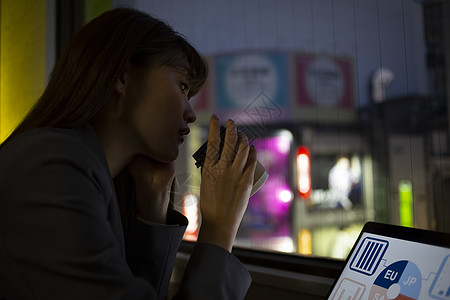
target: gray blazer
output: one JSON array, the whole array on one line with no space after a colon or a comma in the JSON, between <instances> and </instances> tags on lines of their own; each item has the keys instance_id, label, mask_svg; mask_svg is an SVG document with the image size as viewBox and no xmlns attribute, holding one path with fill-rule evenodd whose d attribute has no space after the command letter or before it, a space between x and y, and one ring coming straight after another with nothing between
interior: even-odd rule
<instances>
[{"instance_id":1,"label":"gray blazer","mask_svg":"<svg viewBox=\"0 0 450 300\"><path fill-rule=\"evenodd\" d=\"M49 128L35 129L18 136L0 148L0 298L19 299L163 299L166 294L177 251L187 224L187 219L176 211L169 211L168 225L147 225L136 219L130 219L125 241L115 192L107 163L99 141L90 125L76 129L54 129ZM183 299L243 299L250 285L251 278L244 266L231 254L219 247L208 244L197 244L193 251L176 298Z\"/></svg>"}]
</instances>

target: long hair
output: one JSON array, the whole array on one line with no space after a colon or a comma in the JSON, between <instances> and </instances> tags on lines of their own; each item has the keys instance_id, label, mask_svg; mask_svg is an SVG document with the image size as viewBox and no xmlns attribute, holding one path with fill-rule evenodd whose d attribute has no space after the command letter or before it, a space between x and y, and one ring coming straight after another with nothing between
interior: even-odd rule
<instances>
[{"instance_id":1,"label":"long hair","mask_svg":"<svg viewBox=\"0 0 450 300\"><path fill-rule=\"evenodd\" d=\"M102 113L108 102L115 97L115 84L124 72L127 64L131 64L144 74L153 67L164 66L172 67L186 72L190 88L188 98L197 93L207 78L207 65L196 50L187 42L183 36L176 32L166 23L138 10L126 8L117 8L101 15L83 27L74 35L66 49L58 59L53 70L48 84L43 94L23 120L0 147L16 136L31 129L41 127L76 128L87 124ZM122 220L124 227L134 206L134 183L125 169L114 179Z\"/></svg>"},{"instance_id":2,"label":"long hair","mask_svg":"<svg viewBox=\"0 0 450 300\"><path fill-rule=\"evenodd\" d=\"M185 70L190 84L190 97L199 91L207 76L207 66L197 51L187 42L183 36L176 32L166 23L143 12L128 8L117 8L104 13L80 29L72 38L67 48L58 59L51 74L49 82L43 94L31 110L3 144L19 134L37 127L50 127L73 128L85 125L101 113L116 92L114 88L116 82L124 72L127 63L145 71L151 68L164 65Z\"/></svg>"}]
</instances>

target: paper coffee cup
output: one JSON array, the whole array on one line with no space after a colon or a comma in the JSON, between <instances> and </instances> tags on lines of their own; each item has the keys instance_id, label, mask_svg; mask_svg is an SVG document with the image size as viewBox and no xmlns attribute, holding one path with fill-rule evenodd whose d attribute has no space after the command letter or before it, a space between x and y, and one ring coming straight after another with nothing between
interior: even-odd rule
<instances>
[{"instance_id":1,"label":"paper coffee cup","mask_svg":"<svg viewBox=\"0 0 450 300\"><path fill-rule=\"evenodd\" d=\"M269 176L265 169L259 161L257 161L256 169L255 169L253 186L251 192L251 196L257 192L261 187L265 183ZM202 167L206 157L207 144L207 140L192 156L196 160L195 164L198 168ZM223 147L223 143L225 136L225 130L226 130L225 126L221 126L221 131L220 133L222 141L221 147Z\"/></svg>"},{"instance_id":2,"label":"paper coffee cup","mask_svg":"<svg viewBox=\"0 0 450 300\"><path fill-rule=\"evenodd\" d=\"M262 186L267 180L269 176L265 169L259 161L257 161L256 169L255 169L253 186L251 192L251 196L255 194Z\"/></svg>"}]
</instances>

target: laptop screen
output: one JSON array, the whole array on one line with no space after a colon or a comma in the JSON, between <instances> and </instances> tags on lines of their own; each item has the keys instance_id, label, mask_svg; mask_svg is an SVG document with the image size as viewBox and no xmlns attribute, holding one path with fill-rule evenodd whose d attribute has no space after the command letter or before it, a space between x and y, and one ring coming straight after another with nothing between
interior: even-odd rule
<instances>
[{"instance_id":1,"label":"laptop screen","mask_svg":"<svg viewBox=\"0 0 450 300\"><path fill-rule=\"evenodd\" d=\"M433 299L450 300L450 234L441 233L378 223L369 222L364 227L347 259L345 266L329 293L328 299L339 300L354 300L363 299L378 300L401 299Z\"/></svg>"}]
</instances>

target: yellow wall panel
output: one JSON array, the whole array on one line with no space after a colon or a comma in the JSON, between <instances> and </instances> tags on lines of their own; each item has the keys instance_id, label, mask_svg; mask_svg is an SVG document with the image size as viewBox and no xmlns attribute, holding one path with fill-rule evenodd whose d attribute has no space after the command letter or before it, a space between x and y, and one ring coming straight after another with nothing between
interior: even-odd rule
<instances>
[{"instance_id":1,"label":"yellow wall panel","mask_svg":"<svg viewBox=\"0 0 450 300\"><path fill-rule=\"evenodd\" d=\"M0 0L0 17L1 26L0 55L0 142L4 140L13 130L42 93L45 87L46 79L46 0Z\"/></svg>"}]
</instances>

